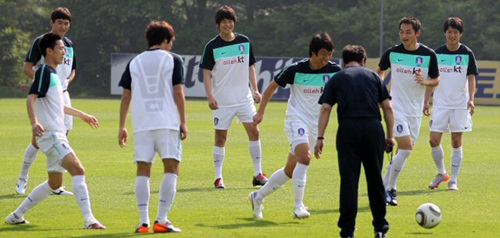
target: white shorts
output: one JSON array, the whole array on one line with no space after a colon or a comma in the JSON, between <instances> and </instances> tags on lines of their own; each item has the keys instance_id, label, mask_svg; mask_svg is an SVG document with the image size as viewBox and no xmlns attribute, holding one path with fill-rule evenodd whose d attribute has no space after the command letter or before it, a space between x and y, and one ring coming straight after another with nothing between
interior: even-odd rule
<instances>
[{"instance_id":1,"label":"white shorts","mask_svg":"<svg viewBox=\"0 0 500 238\"><path fill-rule=\"evenodd\" d=\"M429 125L430 127L430 131L437 132L467 132L472 131L472 120L468 110L466 109L454 109L438 108L434 108L432 112L432 116Z\"/></svg>"},{"instance_id":2,"label":"white shorts","mask_svg":"<svg viewBox=\"0 0 500 238\"><path fill-rule=\"evenodd\" d=\"M158 129L156 130L143 131L134 133L134 163L140 161L142 162L153 163L157 152L161 159L175 159L181 162L182 154L182 148L180 130L162 129Z\"/></svg>"},{"instance_id":3,"label":"white shorts","mask_svg":"<svg viewBox=\"0 0 500 238\"><path fill-rule=\"evenodd\" d=\"M315 147L317 139L317 125L312 128L300 120L292 119L285 119L285 131L290 144L290 153L294 155L296 154L294 152L297 145L305 143L308 143L311 150Z\"/></svg>"},{"instance_id":4,"label":"white shorts","mask_svg":"<svg viewBox=\"0 0 500 238\"><path fill-rule=\"evenodd\" d=\"M394 128L393 129L394 137L402 137L407 136L409 135L412 139L413 144L415 144L416 143L421 125L422 118L420 117L407 117L395 116Z\"/></svg>"},{"instance_id":5,"label":"white shorts","mask_svg":"<svg viewBox=\"0 0 500 238\"><path fill-rule=\"evenodd\" d=\"M62 166L62 161L64 157L70 153L74 153L73 149L72 149L64 132L56 131L46 131L42 137L36 137L36 141L39 147L47 157L47 171L50 172L61 172L61 173L66 171Z\"/></svg>"},{"instance_id":6,"label":"white shorts","mask_svg":"<svg viewBox=\"0 0 500 238\"><path fill-rule=\"evenodd\" d=\"M214 128L217 130L228 130L231 126L232 120L236 115L238 122L243 123L253 123L253 117L256 113L256 109L253 103L244 104L232 107L223 107L213 111L213 118Z\"/></svg>"},{"instance_id":7,"label":"white shorts","mask_svg":"<svg viewBox=\"0 0 500 238\"><path fill-rule=\"evenodd\" d=\"M73 116L66 114L64 116L64 120L65 126L67 130L72 130L73 128ZM71 101L69 95L70 94L66 91L63 92L64 104L71 107Z\"/></svg>"}]
</instances>

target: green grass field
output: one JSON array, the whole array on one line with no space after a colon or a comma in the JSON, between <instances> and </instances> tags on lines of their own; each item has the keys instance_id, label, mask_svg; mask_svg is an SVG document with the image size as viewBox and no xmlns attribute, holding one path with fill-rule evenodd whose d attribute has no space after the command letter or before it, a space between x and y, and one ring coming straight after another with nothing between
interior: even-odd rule
<instances>
[{"instance_id":1,"label":"green grass field","mask_svg":"<svg viewBox=\"0 0 500 238\"><path fill-rule=\"evenodd\" d=\"M227 142L224 174L226 189L222 191L213 189L213 170L212 153L213 137L212 116L205 101L187 100L188 139L183 144L184 149L175 202L169 216L174 225L182 229L182 233L173 235L177 237L338 237L339 231L337 224L338 217L339 177L335 147L336 113L332 114L325 142L327 147L321 160L312 160L308 173L305 201L312 216L305 220L294 220L292 216L293 204L293 189L290 182L266 199L263 221L253 219L250 204L247 199L247 194L255 189L250 185L253 172L247 144L247 138L242 126L234 122ZM398 181L399 207L388 207L387 218L391 226L388 237L498 237L500 232L500 164L497 150L500 144L500 107L478 106L474 118L474 131L464 135L464 160L458 183L460 191L448 191L446 183L436 190L428 190L427 186L437 173L430 153L428 124L429 118L424 118L419 139ZM108 229L100 231L82 229L83 221L82 216L73 196L51 196L25 215L30 224L15 226L4 224L0 225L0 237L118 237L137 236L133 232L139 218L135 203L135 166L132 162L133 150L133 140L129 140L127 148L120 148L117 141L119 100L103 100L73 99L73 106L96 116L101 124L101 129L94 130L77 118L69 137L70 142L86 169L86 176L94 214ZM31 137L24 99L0 99L0 158L2 162L0 177L0 218L3 219L25 199L26 195L16 195L14 189L22 162L22 157ZM261 130L261 139L263 147L263 169L269 176L276 170L284 166L288 150L287 140L283 130L283 124L286 102L276 102L269 105ZM356 237L373 237L373 232L364 176L362 172L360 183ZM414 218L417 207L424 202L436 203L443 212L442 222L436 228L428 230L418 226ZM31 170L27 193L46 179L45 156L40 152ZM162 174L162 166L156 163L151 181L150 219L154 219L158 202L158 190ZM451 147L449 135L445 135L443 142L446 165L449 171ZM65 186L72 191L70 175L65 174Z\"/></svg>"}]
</instances>

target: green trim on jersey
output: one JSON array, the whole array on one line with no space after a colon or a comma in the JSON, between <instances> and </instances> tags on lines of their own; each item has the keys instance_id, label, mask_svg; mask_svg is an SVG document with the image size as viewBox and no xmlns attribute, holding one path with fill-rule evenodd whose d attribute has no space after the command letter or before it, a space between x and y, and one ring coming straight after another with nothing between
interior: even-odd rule
<instances>
[{"instance_id":1,"label":"green trim on jersey","mask_svg":"<svg viewBox=\"0 0 500 238\"><path fill-rule=\"evenodd\" d=\"M458 65L465 66L469 66L469 55L465 54L437 54L438 60L438 64L441 65L454 66ZM457 61L458 56L462 57L460 58L462 59Z\"/></svg>"},{"instance_id":2,"label":"green trim on jersey","mask_svg":"<svg viewBox=\"0 0 500 238\"><path fill-rule=\"evenodd\" d=\"M227 46L214 49L213 51L214 55L214 60L216 61L223 58L227 58L242 55L249 55L250 49L250 43L248 42L244 42L246 43L241 43ZM243 47L243 52L240 48L241 44Z\"/></svg>"},{"instance_id":3,"label":"green trim on jersey","mask_svg":"<svg viewBox=\"0 0 500 238\"><path fill-rule=\"evenodd\" d=\"M40 74L40 78L39 82L38 91L39 92L41 91L42 83L45 69L45 65L46 64L42 65L42 69Z\"/></svg>"},{"instance_id":4,"label":"green trim on jersey","mask_svg":"<svg viewBox=\"0 0 500 238\"><path fill-rule=\"evenodd\" d=\"M328 79L332 78L335 73L312 74L310 73L301 73L297 72L295 75L294 85L314 86L323 86L326 84L325 75L328 76Z\"/></svg>"},{"instance_id":5,"label":"green trim on jersey","mask_svg":"<svg viewBox=\"0 0 500 238\"><path fill-rule=\"evenodd\" d=\"M430 56L415 55L402 53L392 52L390 54L390 59L391 65L399 65L413 67L420 67L429 68L430 62ZM420 64L421 65L417 64L417 59L420 58Z\"/></svg>"},{"instance_id":6,"label":"green trim on jersey","mask_svg":"<svg viewBox=\"0 0 500 238\"><path fill-rule=\"evenodd\" d=\"M49 88L56 86L57 86L61 85L59 77L57 74L51 73L50 77L50 81Z\"/></svg>"}]
</instances>

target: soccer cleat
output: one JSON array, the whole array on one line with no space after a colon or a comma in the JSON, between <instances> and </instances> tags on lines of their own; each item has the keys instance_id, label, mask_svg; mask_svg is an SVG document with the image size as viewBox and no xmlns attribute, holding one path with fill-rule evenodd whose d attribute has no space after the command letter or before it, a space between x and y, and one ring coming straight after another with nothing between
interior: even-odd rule
<instances>
[{"instance_id":1,"label":"soccer cleat","mask_svg":"<svg viewBox=\"0 0 500 238\"><path fill-rule=\"evenodd\" d=\"M457 182L453 181L450 181L448 184L448 188L451 190L459 190L457 186Z\"/></svg>"},{"instance_id":2,"label":"soccer cleat","mask_svg":"<svg viewBox=\"0 0 500 238\"><path fill-rule=\"evenodd\" d=\"M387 193L386 200L387 204L392 206L396 206L398 205L397 198L397 193L395 189L391 189L391 190L385 192Z\"/></svg>"},{"instance_id":3,"label":"soccer cleat","mask_svg":"<svg viewBox=\"0 0 500 238\"><path fill-rule=\"evenodd\" d=\"M11 213L6 217L5 221L7 224L16 225L24 224L28 224L29 222L22 217L17 216L15 213Z\"/></svg>"},{"instance_id":4,"label":"soccer cleat","mask_svg":"<svg viewBox=\"0 0 500 238\"><path fill-rule=\"evenodd\" d=\"M294 208L294 218L297 219L304 219L309 218L310 214L307 210L308 208L309 207L302 206L300 207L298 207Z\"/></svg>"},{"instance_id":5,"label":"soccer cleat","mask_svg":"<svg viewBox=\"0 0 500 238\"><path fill-rule=\"evenodd\" d=\"M445 182L449 181L449 175L447 174L441 175L443 174L437 174L434 180L430 183L428 187L431 189L433 189L438 188L438 187L441 182Z\"/></svg>"},{"instance_id":6,"label":"soccer cleat","mask_svg":"<svg viewBox=\"0 0 500 238\"><path fill-rule=\"evenodd\" d=\"M28 181L28 177L24 178L18 178L18 182L17 182L15 190L16 190L17 194L21 194L19 195L25 194L26 190L27 183Z\"/></svg>"},{"instance_id":7,"label":"soccer cleat","mask_svg":"<svg viewBox=\"0 0 500 238\"><path fill-rule=\"evenodd\" d=\"M376 232L375 234L375 238L387 238L387 237L386 233L380 232Z\"/></svg>"},{"instance_id":8,"label":"soccer cleat","mask_svg":"<svg viewBox=\"0 0 500 238\"><path fill-rule=\"evenodd\" d=\"M64 185L63 187L61 187L57 189L52 191L51 195L73 195L73 193L64 189Z\"/></svg>"},{"instance_id":9,"label":"soccer cleat","mask_svg":"<svg viewBox=\"0 0 500 238\"><path fill-rule=\"evenodd\" d=\"M168 221L165 223L161 223L157 221L154 222L153 229L154 233L180 233L181 231L181 229L175 227Z\"/></svg>"},{"instance_id":10,"label":"soccer cleat","mask_svg":"<svg viewBox=\"0 0 500 238\"><path fill-rule=\"evenodd\" d=\"M100 223L97 219L93 218L92 218L84 221L84 228L87 229L106 229L106 227Z\"/></svg>"},{"instance_id":11,"label":"soccer cleat","mask_svg":"<svg viewBox=\"0 0 500 238\"><path fill-rule=\"evenodd\" d=\"M263 209L263 204L262 206L263 200L262 202L258 202L256 198L257 196L257 192L251 192L248 194L248 198L250 201L252 206L252 210L254 217L258 219L262 219L263 217L262 211Z\"/></svg>"},{"instance_id":12,"label":"soccer cleat","mask_svg":"<svg viewBox=\"0 0 500 238\"><path fill-rule=\"evenodd\" d=\"M149 225L144 223L142 224L141 224L135 229L135 233L149 233L150 229Z\"/></svg>"},{"instance_id":13,"label":"soccer cleat","mask_svg":"<svg viewBox=\"0 0 500 238\"><path fill-rule=\"evenodd\" d=\"M260 173L258 176L254 176L253 179L252 183L254 187L257 186L262 186L266 184L268 180L268 179L265 174Z\"/></svg>"},{"instance_id":14,"label":"soccer cleat","mask_svg":"<svg viewBox=\"0 0 500 238\"><path fill-rule=\"evenodd\" d=\"M225 187L224 182L222 178L217 178L214 183L215 188L218 189L224 189Z\"/></svg>"}]
</instances>

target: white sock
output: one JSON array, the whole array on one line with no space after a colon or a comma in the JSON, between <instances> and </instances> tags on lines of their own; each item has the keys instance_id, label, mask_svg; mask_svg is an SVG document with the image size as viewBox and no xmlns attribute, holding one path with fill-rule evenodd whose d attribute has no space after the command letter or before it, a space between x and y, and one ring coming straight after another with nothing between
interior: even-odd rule
<instances>
[{"instance_id":1,"label":"white sock","mask_svg":"<svg viewBox=\"0 0 500 238\"><path fill-rule=\"evenodd\" d=\"M392 161L392 165L391 166L389 179L386 188L386 190L396 189L396 186L397 180L401 171L403 170L405 162L410 155L412 151L413 150L405 150L399 149L397 153L394 157Z\"/></svg>"},{"instance_id":2,"label":"white sock","mask_svg":"<svg viewBox=\"0 0 500 238\"><path fill-rule=\"evenodd\" d=\"M254 172L254 176L257 176L262 173L261 163L262 153L261 144L260 140L256 140L258 141L249 141L249 149L251 157L253 162Z\"/></svg>"},{"instance_id":3,"label":"white sock","mask_svg":"<svg viewBox=\"0 0 500 238\"><path fill-rule=\"evenodd\" d=\"M457 182L457 179L462 162L463 158L463 148L461 147L457 148L452 148L452 153L451 158L452 162L451 175L451 181Z\"/></svg>"},{"instance_id":4,"label":"white sock","mask_svg":"<svg viewBox=\"0 0 500 238\"><path fill-rule=\"evenodd\" d=\"M438 170L439 174L446 174L446 171L444 161L444 153L443 149L441 145L434 147L431 148L431 153L435 164Z\"/></svg>"},{"instance_id":5,"label":"white sock","mask_svg":"<svg viewBox=\"0 0 500 238\"><path fill-rule=\"evenodd\" d=\"M225 147L220 147L214 146L213 149L214 168L215 170L215 178L222 178L222 174L223 164L225 156Z\"/></svg>"},{"instance_id":6,"label":"white sock","mask_svg":"<svg viewBox=\"0 0 500 238\"><path fill-rule=\"evenodd\" d=\"M306 177L308 166L297 162L296 166L293 172L292 179L293 177L293 183L295 198L295 207L300 207L304 206L303 201L304 193L306 182Z\"/></svg>"},{"instance_id":7,"label":"white sock","mask_svg":"<svg viewBox=\"0 0 500 238\"><path fill-rule=\"evenodd\" d=\"M35 160L37 156L38 152L38 149L35 148L31 142L26 149L23 160L23 163L21 171L19 175L19 178L26 179L28 176L29 169L31 168L32 164Z\"/></svg>"},{"instance_id":8,"label":"white sock","mask_svg":"<svg viewBox=\"0 0 500 238\"><path fill-rule=\"evenodd\" d=\"M172 206L176 193L177 175L172 173L165 173L163 179L162 183L160 187L159 196L159 201L158 212L156 220L161 223L164 223L168 221L168 213Z\"/></svg>"},{"instance_id":9,"label":"white sock","mask_svg":"<svg viewBox=\"0 0 500 238\"><path fill-rule=\"evenodd\" d=\"M283 186L290 178L288 177L284 171L284 168L281 168L273 173L266 184L259 189L257 192L256 200L260 202L262 202L266 196L267 196L272 193L276 190Z\"/></svg>"},{"instance_id":10,"label":"white sock","mask_svg":"<svg viewBox=\"0 0 500 238\"><path fill-rule=\"evenodd\" d=\"M388 183L390 176L391 167L392 163L392 158L391 160L388 164L386 169L385 174L383 178L383 183L384 187L386 187Z\"/></svg>"},{"instance_id":11,"label":"white sock","mask_svg":"<svg viewBox=\"0 0 500 238\"><path fill-rule=\"evenodd\" d=\"M17 216L22 217L23 217L25 213L36 205L47 197L52 193L52 189L49 185L47 180L34 189L33 190L23 202L14 212Z\"/></svg>"},{"instance_id":12,"label":"white sock","mask_svg":"<svg viewBox=\"0 0 500 238\"><path fill-rule=\"evenodd\" d=\"M91 208L90 199L88 190L87 185L85 181L85 175L76 175L72 177L72 187L75 198L80 208L84 218L84 220L93 219L95 219L92 213Z\"/></svg>"},{"instance_id":13,"label":"white sock","mask_svg":"<svg viewBox=\"0 0 500 238\"><path fill-rule=\"evenodd\" d=\"M149 182L150 178L146 176L136 176L135 192L137 204L137 205L140 217L140 224L150 224L148 209L149 209L150 191L150 187Z\"/></svg>"}]
</instances>

